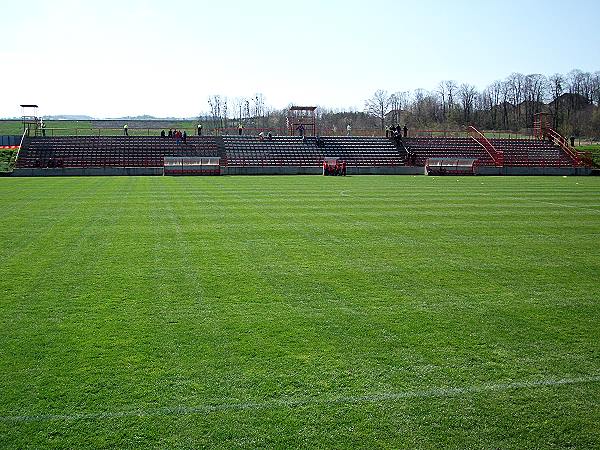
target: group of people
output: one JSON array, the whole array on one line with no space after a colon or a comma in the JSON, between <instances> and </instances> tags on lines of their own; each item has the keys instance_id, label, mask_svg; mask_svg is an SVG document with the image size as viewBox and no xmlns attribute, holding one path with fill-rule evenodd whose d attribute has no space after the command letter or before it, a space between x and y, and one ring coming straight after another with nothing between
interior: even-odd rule
<instances>
[{"instance_id":1,"label":"group of people","mask_svg":"<svg viewBox=\"0 0 600 450\"><path fill-rule=\"evenodd\" d=\"M263 141L265 139L265 135L263 131L261 131L258 135L259 140ZM269 131L266 136L266 139L270 141L271 140L273 139L273 135L271 131Z\"/></svg>"},{"instance_id":2,"label":"group of people","mask_svg":"<svg viewBox=\"0 0 600 450\"><path fill-rule=\"evenodd\" d=\"M183 132L179 130L175 129L169 129L168 133L168 137L171 138L175 138L178 145L182 142L187 144L187 132L184 130ZM163 138L167 137L167 135L163 129L161 132L161 137Z\"/></svg>"},{"instance_id":3,"label":"group of people","mask_svg":"<svg viewBox=\"0 0 600 450\"><path fill-rule=\"evenodd\" d=\"M346 176L346 161L335 161L335 163L330 163L327 161L323 161L323 176Z\"/></svg>"},{"instance_id":4,"label":"group of people","mask_svg":"<svg viewBox=\"0 0 600 450\"><path fill-rule=\"evenodd\" d=\"M386 127L385 131L386 133L386 138L391 138L389 137L397 138L397 139L402 137L402 135L405 139L408 135L408 128L406 124L402 129L398 123L396 126L390 126Z\"/></svg>"},{"instance_id":5,"label":"group of people","mask_svg":"<svg viewBox=\"0 0 600 450\"><path fill-rule=\"evenodd\" d=\"M182 139L185 144L187 138L187 134L185 130L182 132L178 130L174 129L169 129L168 137L173 137L177 139L179 144ZM202 124L197 124L197 132L198 136L202 136ZM129 136L128 131L128 125L124 124L123 128L123 132L124 136ZM166 137L167 135L163 129L161 132L161 137ZM45 124L44 126L42 122L42 128L45 128ZM43 130L44 136L45 134L45 130Z\"/></svg>"},{"instance_id":6,"label":"group of people","mask_svg":"<svg viewBox=\"0 0 600 450\"><path fill-rule=\"evenodd\" d=\"M352 127L350 123L348 123L346 127L346 136L351 136L352 134ZM333 125L332 130L333 135L337 135L337 132L338 130L336 125Z\"/></svg>"}]
</instances>

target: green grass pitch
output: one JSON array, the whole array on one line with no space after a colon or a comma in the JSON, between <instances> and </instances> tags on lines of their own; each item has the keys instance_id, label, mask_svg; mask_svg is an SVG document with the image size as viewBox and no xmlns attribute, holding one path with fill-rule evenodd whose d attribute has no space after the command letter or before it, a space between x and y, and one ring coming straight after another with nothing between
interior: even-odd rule
<instances>
[{"instance_id":1,"label":"green grass pitch","mask_svg":"<svg viewBox=\"0 0 600 450\"><path fill-rule=\"evenodd\" d=\"M250 448L329 447L591 448L600 446L600 178L502 177L381 177L45 178L0 178L0 448L203 447Z\"/></svg>"}]
</instances>

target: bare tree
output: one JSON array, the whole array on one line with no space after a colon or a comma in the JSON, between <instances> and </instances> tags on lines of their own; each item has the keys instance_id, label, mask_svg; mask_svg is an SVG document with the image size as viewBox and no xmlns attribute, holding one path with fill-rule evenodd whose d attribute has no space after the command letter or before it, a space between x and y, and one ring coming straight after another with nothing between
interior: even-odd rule
<instances>
[{"instance_id":1,"label":"bare tree","mask_svg":"<svg viewBox=\"0 0 600 450\"><path fill-rule=\"evenodd\" d=\"M558 129L559 119L560 103L561 97L564 92L565 79L562 75L557 73L553 75L549 78L549 88L552 101L553 119L553 127Z\"/></svg>"},{"instance_id":2,"label":"bare tree","mask_svg":"<svg viewBox=\"0 0 600 450\"><path fill-rule=\"evenodd\" d=\"M498 119L498 110L500 106L500 101L502 90L502 82L496 81L490 85L489 90L491 101L492 115L492 119L493 127L496 128L499 126Z\"/></svg>"},{"instance_id":3,"label":"bare tree","mask_svg":"<svg viewBox=\"0 0 600 450\"><path fill-rule=\"evenodd\" d=\"M212 95L208 97L208 102L209 104L214 127L218 128L222 128L221 111L221 102L222 104L221 96L217 94L218 95Z\"/></svg>"},{"instance_id":4,"label":"bare tree","mask_svg":"<svg viewBox=\"0 0 600 450\"><path fill-rule=\"evenodd\" d=\"M234 117L235 121L239 124L242 123L243 117L244 104L245 100L243 97L235 97L232 102L232 106L234 111Z\"/></svg>"},{"instance_id":5,"label":"bare tree","mask_svg":"<svg viewBox=\"0 0 600 450\"><path fill-rule=\"evenodd\" d=\"M502 82L501 81L502 114L502 128L506 130L509 128L509 107L513 108L509 101L510 93L510 86L507 80Z\"/></svg>"},{"instance_id":6,"label":"bare tree","mask_svg":"<svg viewBox=\"0 0 600 450\"><path fill-rule=\"evenodd\" d=\"M459 94L461 101L463 112L464 123L468 124L470 121L475 99L477 95L477 91L475 86L463 82L459 89Z\"/></svg>"},{"instance_id":7,"label":"bare tree","mask_svg":"<svg viewBox=\"0 0 600 450\"><path fill-rule=\"evenodd\" d=\"M244 116L246 120L249 120L251 116L250 109L250 100L248 99L244 99L244 103L243 107L244 111Z\"/></svg>"},{"instance_id":8,"label":"bare tree","mask_svg":"<svg viewBox=\"0 0 600 450\"><path fill-rule=\"evenodd\" d=\"M384 90L377 90L371 98L366 101L365 105L365 109L367 113L378 118L381 122L381 130L384 131L385 127L385 120L387 115L390 110L391 103L389 94Z\"/></svg>"},{"instance_id":9,"label":"bare tree","mask_svg":"<svg viewBox=\"0 0 600 450\"><path fill-rule=\"evenodd\" d=\"M253 102L253 114L255 118L257 127L261 127L261 122L265 122L263 120L264 116L265 98L262 93L256 93L252 100Z\"/></svg>"},{"instance_id":10,"label":"bare tree","mask_svg":"<svg viewBox=\"0 0 600 450\"><path fill-rule=\"evenodd\" d=\"M443 82L445 86L445 90L447 94L448 109L451 110L455 107L455 94L458 88L458 86L456 82L452 80L448 80Z\"/></svg>"},{"instance_id":11,"label":"bare tree","mask_svg":"<svg viewBox=\"0 0 600 450\"><path fill-rule=\"evenodd\" d=\"M446 120L447 116L447 98L448 94L445 82L443 81L439 83L438 87L438 91L437 91L441 99L442 108L442 112L444 120Z\"/></svg>"},{"instance_id":12,"label":"bare tree","mask_svg":"<svg viewBox=\"0 0 600 450\"><path fill-rule=\"evenodd\" d=\"M510 89L510 94L511 102L514 107L514 128L518 129L521 124L521 104L523 100L523 95L524 75L520 73L512 73L507 79Z\"/></svg>"},{"instance_id":13,"label":"bare tree","mask_svg":"<svg viewBox=\"0 0 600 450\"><path fill-rule=\"evenodd\" d=\"M566 106L566 111L567 117L570 117L573 111L585 107L590 101L591 95L589 91L589 87L591 84L589 81L590 75L577 69L568 73L566 78L569 94Z\"/></svg>"},{"instance_id":14,"label":"bare tree","mask_svg":"<svg viewBox=\"0 0 600 450\"><path fill-rule=\"evenodd\" d=\"M415 117L416 122L420 123L424 123L424 100L426 96L426 91L423 89L415 89L413 92L413 98L412 111Z\"/></svg>"},{"instance_id":15,"label":"bare tree","mask_svg":"<svg viewBox=\"0 0 600 450\"><path fill-rule=\"evenodd\" d=\"M222 101L222 107L223 125L222 123L223 128L227 128L228 126L228 98L223 96Z\"/></svg>"},{"instance_id":16,"label":"bare tree","mask_svg":"<svg viewBox=\"0 0 600 450\"><path fill-rule=\"evenodd\" d=\"M523 90L523 95L525 102L525 113L526 127L533 127L534 114L541 111L541 106L547 81L546 77L540 74L531 74L524 77Z\"/></svg>"},{"instance_id":17,"label":"bare tree","mask_svg":"<svg viewBox=\"0 0 600 450\"><path fill-rule=\"evenodd\" d=\"M392 123L399 123L400 119L401 103L397 93L395 93L390 95L390 106L392 117Z\"/></svg>"},{"instance_id":18,"label":"bare tree","mask_svg":"<svg viewBox=\"0 0 600 450\"><path fill-rule=\"evenodd\" d=\"M596 106L600 108L600 71L598 71L594 73L592 80L593 92L593 96Z\"/></svg>"},{"instance_id":19,"label":"bare tree","mask_svg":"<svg viewBox=\"0 0 600 450\"><path fill-rule=\"evenodd\" d=\"M584 87L584 82L585 75L580 69L575 69L567 74L568 88L570 94L576 94L583 95Z\"/></svg>"}]
</instances>

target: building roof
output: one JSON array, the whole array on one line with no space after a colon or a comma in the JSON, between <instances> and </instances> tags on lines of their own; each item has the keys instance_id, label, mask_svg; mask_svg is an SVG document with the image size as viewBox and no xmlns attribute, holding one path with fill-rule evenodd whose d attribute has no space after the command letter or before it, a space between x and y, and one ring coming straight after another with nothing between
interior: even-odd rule
<instances>
[{"instance_id":1,"label":"building roof","mask_svg":"<svg viewBox=\"0 0 600 450\"><path fill-rule=\"evenodd\" d=\"M304 110L313 111L317 109L317 107L315 106L291 106L290 109L291 111Z\"/></svg>"}]
</instances>

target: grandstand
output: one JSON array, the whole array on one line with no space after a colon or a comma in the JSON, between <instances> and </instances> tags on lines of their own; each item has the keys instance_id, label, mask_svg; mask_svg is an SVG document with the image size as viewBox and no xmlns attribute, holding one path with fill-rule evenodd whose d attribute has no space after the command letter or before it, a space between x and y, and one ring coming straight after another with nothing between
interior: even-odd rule
<instances>
[{"instance_id":1,"label":"grandstand","mask_svg":"<svg viewBox=\"0 0 600 450\"><path fill-rule=\"evenodd\" d=\"M224 147L226 151L228 164L232 166L320 166L323 160L322 154L315 144L315 138L285 137L274 137L270 139L260 139L256 137L242 136L223 136Z\"/></svg>"},{"instance_id":2,"label":"grandstand","mask_svg":"<svg viewBox=\"0 0 600 450\"><path fill-rule=\"evenodd\" d=\"M532 139L488 139L485 134L471 126L462 131L428 131L429 137L417 131L407 137L354 136L319 136L314 106L293 106L289 109L287 136L274 136L264 130L254 135L228 134L228 129L215 129L215 136L188 136L185 140L164 135L157 136L100 136L100 129L97 136L73 136L59 137L46 134L41 118L23 113L23 132L17 152L14 175L32 176L55 175L209 175L232 174L248 175L267 174L321 174L324 161L334 160L344 163L348 174L414 174L437 173L486 174L587 174L591 172L592 161L590 156L577 151L559 134L551 128L548 113L537 113ZM464 167L465 161L471 161L469 168L456 171L458 167ZM12 135L10 143L15 145L20 137ZM37 105L21 105L28 108L33 107L37 111Z\"/></svg>"},{"instance_id":3,"label":"grandstand","mask_svg":"<svg viewBox=\"0 0 600 450\"><path fill-rule=\"evenodd\" d=\"M192 136L187 138L186 142L176 140L172 138L138 136L134 137L110 137L99 136L95 137L39 137L25 138L16 163L16 169L79 168L93 168L104 167L127 168L164 167L164 157L225 157L224 153L215 137Z\"/></svg>"},{"instance_id":4,"label":"grandstand","mask_svg":"<svg viewBox=\"0 0 600 450\"><path fill-rule=\"evenodd\" d=\"M346 161L349 166L400 166L405 165L406 159L406 151L402 146L397 146L393 140L376 137L324 137L323 155L327 157L334 157Z\"/></svg>"},{"instance_id":5,"label":"grandstand","mask_svg":"<svg viewBox=\"0 0 600 450\"><path fill-rule=\"evenodd\" d=\"M223 139L229 165L234 166L308 166L321 167L325 158L338 158L346 161L349 166L405 166L405 151L399 149L392 140L376 137L328 137L318 138L314 137L302 138L293 136L289 137L274 137L270 139L261 139L253 137L239 136L224 136Z\"/></svg>"},{"instance_id":6,"label":"grandstand","mask_svg":"<svg viewBox=\"0 0 600 450\"><path fill-rule=\"evenodd\" d=\"M564 150L550 142L530 139L489 139L490 143L498 150L502 152L504 160L503 165L509 167L513 166L526 167L573 167L577 164ZM413 156L411 163L418 166L425 166L429 158L470 158L478 160L479 165L486 166L494 166L495 162L492 156L476 141L470 138L450 138L437 137L433 138L408 138L403 141Z\"/></svg>"},{"instance_id":7,"label":"grandstand","mask_svg":"<svg viewBox=\"0 0 600 450\"><path fill-rule=\"evenodd\" d=\"M405 138L404 142L412 157L411 164L418 166L425 166L429 158L465 158L479 160L481 165L495 165L492 157L475 140L468 138L452 138L437 137L433 138Z\"/></svg>"},{"instance_id":8,"label":"grandstand","mask_svg":"<svg viewBox=\"0 0 600 450\"><path fill-rule=\"evenodd\" d=\"M489 139L471 126L471 134L458 137L413 137L397 140L381 137L346 136L342 137L328 136L279 136L269 137L228 135L222 136L189 136L186 141L157 136L75 136L63 137L25 136L16 161L15 175L84 175L93 174L116 175L162 175L169 172L167 160L174 158L211 158L211 162L218 161L219 169L179 171L186 174L321 174L324 160L333 158L347 163L348 174L423 174L430 159L434 161L441 158L451 165L451 160L473 160L472 174L586 174L591 172L591 163L587 156L572 149L560 135L531 139Z\"/></svg>"}]
</instances>

